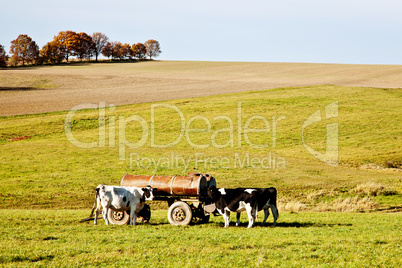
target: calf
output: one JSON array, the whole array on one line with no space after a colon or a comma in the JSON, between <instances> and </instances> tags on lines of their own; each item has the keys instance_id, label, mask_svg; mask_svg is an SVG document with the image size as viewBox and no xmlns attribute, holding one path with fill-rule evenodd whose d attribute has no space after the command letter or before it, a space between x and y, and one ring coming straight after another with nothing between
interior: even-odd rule
<instances>
[{"instance_id":1,"label":"calf","mask_svg":"<svg viewBox=\"0 0 402 268\"><path fill-rule=\"evenodd\" d=\"M108 210L111 209L114 211L130 211L130 225L136 225L136 220L137 214L143 207L146 200L152 200L154 196L153 195L153 190L150 185L144 188L130 187L111 186L103 185L99 185L96 189L96 201L97 206L95 211L95 215L94 224L97 225L97 218L102 209L102 214L107 226L109 224L108 217Z\"/></svg>"},{"instance_id":2,"label":"calf","mask_svg":"<svg viewBox=\"0 0 402 268\"><path fill-rule=\"evenodd\" d=\"M256 190L250 189L226 189L224 188L218 189L214 186L210 186L208 189L208 194L209 196L215 204L218 212L223 216L225 223L224 227L228 227L229 225L230 212L240 212L246 210L247 212L249 221L248 228L252 227L253 225L256 213L257 198L256 193L255 195Z\"/></svg>"},{"instance_id":3,"label":"calf","mask_svg":"<svg viewBox=\"0 0 402 268\"><path fill-rule=\"evenodd\" d=\"M256 191L257 201L257 212L261 210L264 210L264 219L262 223L262 225L264 225L269 215L269 209L270 207L274 218L274 222L273 225L275 226L279 215L276 202L277 198L277 190L273 187L269 187L271 188L251 188ZM240 221L240 213L241 212L237 213L237 221L236 225L239 225ZM243 188L239 188L237 189L241 189L245 190Z\"/></svg>"}]
</instances>

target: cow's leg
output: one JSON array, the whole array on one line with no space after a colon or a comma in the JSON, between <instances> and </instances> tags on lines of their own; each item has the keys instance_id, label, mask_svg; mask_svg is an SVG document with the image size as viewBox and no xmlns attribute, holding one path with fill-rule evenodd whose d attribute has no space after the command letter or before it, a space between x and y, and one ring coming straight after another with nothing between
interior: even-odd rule
<instances>
[{"instance_id":1,"label":"cow's leg","mask_svg":"<svg viewBox=\"0 0 402 268\"><path fill-rule=\"evenodd\" d=\"M247 216L248 214L249 223L247 228L251 228L252 227L254 223L255 211L256 210L255 207L251 207L251 206L252 205L248 204L246 206Z\"/></svg>"},{"instance_id":2,"label":"cow's leg","mask_svg":"<svg viewBox=\"0 0 402 268\"><path fill-rule=\"evenodd\" d=\"M255 214L255 221L258 221L258 214L259 208L258 207L258 203L256 203Z\"/></svg>"},{"instance_id":3,"label":"cow's leg","mask_svg":"<svg viewBox=\"0 0 402 268\"><path fill-rule=\"evenodd\" d=\"M137 212L136 214L135 210L136 212L136 207L130 207L130 225L136 225Z\"/></svg>"},{"instance_id":4,"label":"cow's leg","mask_svg":"<svg viewBox=\"0 0 402 268\"><path fill-rule=\"evenodd\" d=\"M269 212L269 208L270 207L266 206L264 208L264 219L262 223L263 226L266 222L267 218L268 218L270 213Z\"/></svg>"},{"instance_id":5,"label":"cow's leg","mask_svg":"<svg viewBox=\"0 0 402 268\"><path fill-rule=\"evenodd\" d=\"M133 225L133 221L134 213L131 207L130 212L130 220L129 225Z\"/></svg>"},{"instance_id":6,"label":"cow's leg","mask_svg":"<svg viewBox=\"0 0 402 268\"><path fill-rule=\"evenodd\" d=\"M240 218L241 214L239 211L236 215L237 221L236 222L236 226L239 226L240 224Z\"/></svg>"},{"instance_id":7,"label":"cow's leg","mask_svg":"<svg viewBox=\"0 0 402 268\"><path fill-rule=\"evenodd\" d=\"M135 227L136 223L137 214L134 210L133 214L134 213L132 220L133 218L133 224Z\"/></svg>"},{"instance_id":8,"label":"cow's leg","mask_svg":"<svg viewBox=\"0 0 402 268\"><path fill-rule=\"evenodd\" d=\"M135 227L136 223L137 214L136 211L136 207L131 207L131 212L133 216L132 217L132 225L134 225Z\"/></svg>"},{"instance_id":9,"label":"cow's leg","mask_svg":"<svg viewBox=\"0 0 402 268\"><path fill-rule=\"evenodd\" d=\"M273 225L276 226L276 222L278 218L278 211L275 205L271 205L270 208L271 206L271 210L273 215L274 221Z\"/></svg>"},{"instance_id":10,"label":"cow's leg","mask_svg":"<svg viewBox=\"0 0 402 268\"><path fill-rule=\"evenodd\" d=\"M223 227L228 227L229 225L230 211L224 211L223 218L224 216L225 226Z\"/></svg>"},{"instance_id":11,"label":"cow's leg","mask_svg":"<svg viewBox=\"0 0 402 268\"><path fill-rule=\"evenodd\" d=\"M109 225L108 216L107 218L109 207L107 206L105 206L102 212L104 220L105 220L106 225Z\"/></svg>"}]
</instances>

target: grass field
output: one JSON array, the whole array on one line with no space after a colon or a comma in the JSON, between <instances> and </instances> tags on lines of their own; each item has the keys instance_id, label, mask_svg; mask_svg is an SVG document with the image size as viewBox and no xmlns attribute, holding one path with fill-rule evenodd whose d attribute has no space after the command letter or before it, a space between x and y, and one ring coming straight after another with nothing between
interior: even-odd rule
<instances>
[{"instance_id":1,"label":"grass field","mask_svg":"<svg viewBox=\"0 0 402 268\"><path fill-rule=\"evenodd\" d=\"M160 103L169 107L149 103L73 112L70 124L73 138L84 145L95 141L91 149L82 148L65 135L66 112L5 117L1 118L1 175L3 192L0 197L2 208L83 208L91 206L94 188L100 183L117 184L124 173L144 174L179 175L196 170L213 174L221 187L260 187L271 185L277 187L280 194L280 203L301 202L309 208L324 209L343 202L349 197L369 198L362 210L400 206L402 185L400 169L386 168L388 161L399 167L402 161L401 130L398 118L401 105L401 90L328 86L315 86L296 88L284 88L262 91L177 100ZM339 103L338 117L316 123L307 129L304 134L306 143L320 153L326 150L326 123L338 123L339 166L330 166L312 156L302 144L301 130L306 118L335 101ZM249 129L262 129L269 125L269 132L245 132L247 120ZM371 195L368 190L355 190L363 186L378 188ZM128 122L134 115L139 121ZM153 109L153 130L150 129ZM183 129L191 129L180 136ZM159 148L155 145L164 145L168 148ZM258 119L249 121L253 117Z\"/></svg>"},{"instance_id":2,"label":"grass field","mask_svg":"<svg viewBox=\"0 0 402 268\"><path fill-rule=\"evenodd\" d=\"M0 198L1 254L0 265L11 266L49 265L58 266L105 265L125 266L137 261L143 266L244 266L251 263L255 266L343 266L400 266L402 182L402 129L400 112L402 105L402 89L398 88L399 66L351 66L284 64L147 62L142 65L135 64L87 65L30 68L1 71L1 115L23 112L27 114L0 117ZM78 220L86 217L93 203L95 187L99 184L118 184L124 173L139 174L182 175L195 170L211 173L216 179L219 187L260 187L273 186L277 188L280 214L278 227L235 228L223 229L223 218L213 216L210 224L174 228L167 223L166 204L153 202L151 224L134 227L124 226L93 226L89 223L79 224ZM327 127L335 125L337 129L338 165L330 165L316 158L307 148L319 154L325 154L331 135ZM92 103L95 107L78 111L58 111L34 114L36 106L47 111L71 109L76 104ZM122 103L110 97L124 92ZM336 104L336 115L329 108ZM137 104L113 106L126 102ZM374 213L340 213L361 211ZM136 93L145 97L138 101ZM133 93L138 88L145 90Z\"/></svg>"},{"instance_id":3,"label":"grass field","mask_svg":"<svg viewBox=\"0 0 402 268\"><path fill-rule=\"evenodd\" d=\"M41 266L74 267L90 266L137 267L230 267L303 267L307 266L322 267L401 267L401 214L366 213L362 214L348 213L282 213L277 227L263 227L258 224L252 229L247 229L243 218L243 226L234 227L234 214L230 228L223 228L223 217L211 217L210 223L206 224L180 227L172 226L167 222L166 211L153 211L151 223L134 226L106 226L102 220L96 227L92 222L78 223L79 219L87 216L87 211L79 210L0 210L0 243L1 249L0 266L11 267Z\"/></svg>"}]
</instances>

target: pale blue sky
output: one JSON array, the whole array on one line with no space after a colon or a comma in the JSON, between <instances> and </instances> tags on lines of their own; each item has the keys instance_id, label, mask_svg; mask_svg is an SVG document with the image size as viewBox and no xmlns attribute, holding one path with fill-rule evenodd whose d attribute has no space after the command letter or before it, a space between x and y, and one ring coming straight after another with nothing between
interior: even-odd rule
<instances>
[{"instance_id":1,"label":"pale blue sky","mask_svg":"<svg viewBox=\"0 0 402 268\"><path fill-rule=\"evenodd\" d=\"M163 52L158 59L165 60L241 61L287 62L348 63L375 64L402 64L402 0L250 0L246 1L230 0L202 0L137 1L73 0L66 1L44 0L0 0L0 43L9 50L10 42L20 34L29 34L41 47L53 38L59 31L70 30L91 34L95 32L104 32L111 40L131 44L145 41L152 38L159 41Z\"/></svg>"}]
</instances>

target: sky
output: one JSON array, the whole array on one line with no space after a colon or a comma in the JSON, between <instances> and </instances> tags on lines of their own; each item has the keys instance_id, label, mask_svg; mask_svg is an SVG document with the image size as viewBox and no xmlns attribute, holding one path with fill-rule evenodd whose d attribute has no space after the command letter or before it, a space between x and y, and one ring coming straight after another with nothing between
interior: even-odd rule
<instances>
[{"instance_id":1,"label":"sky","mask_svg":"<svg viewBox=\"0 0 402 268\"><path fill-rule=\"evenodd\" d=\"M61 31L69 30L88 33L101 32L105 34L113 41L132 44L152 39L160 42L162 52L158 59L163 60L274 62L343 63L352 64L402 64L402 0L215 0L156 0L141 1L133 0L120 1L92 0L71 0L67 1L45 0L0 0L0 43L9 51L10 41L17 38L19 34L27 34L41 47L51 40Z\"/></svg>"}]
</instances>

